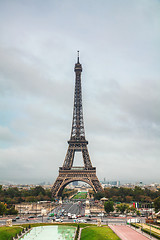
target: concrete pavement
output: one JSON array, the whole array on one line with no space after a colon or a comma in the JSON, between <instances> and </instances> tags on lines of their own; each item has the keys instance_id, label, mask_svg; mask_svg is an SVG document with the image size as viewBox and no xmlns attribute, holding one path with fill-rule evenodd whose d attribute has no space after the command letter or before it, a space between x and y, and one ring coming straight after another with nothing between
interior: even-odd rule
<instances>
[{"instance_id":1,"label":"concrete pavement","mask_svg":"<svg viewBox=\"0 0 160 240\"><path fill-rule=\"evenodd\" d=\"M141 234L141 233L134 230L128 226L124 225L109 225L109 226L117 235L117 236L121 238L121 240L148 240L149 238Z\"/></svg>"}]
</instances>

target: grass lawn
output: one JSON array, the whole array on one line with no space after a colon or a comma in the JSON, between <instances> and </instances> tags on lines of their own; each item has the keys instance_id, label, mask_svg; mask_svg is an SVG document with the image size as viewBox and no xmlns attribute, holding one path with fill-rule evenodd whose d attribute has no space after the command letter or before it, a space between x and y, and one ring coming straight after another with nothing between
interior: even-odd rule
<instances>
[{"instance_id":1,"label":"grass lawn","mask_svg":"<svg viewBox=\"0 0 160 240\"><path fill-rule=\"evenodd\" d=\"M83 229L81 233L81 240L90 240L88 239L97 240L120 240L120 239L110 228L106 227L102 227L92 226L93 227L88 227Z\"/></svg>"},{"instance_id":2,"label":"grass lawn","mask_svg":"<svg viewBox=\"0 0 160 240\"><path fill-rule=\"evenodd\" d=\"M14 226L12 227L0 227L0 240L9 240L13 237L15 237L16 233L18 234L21 230L22 232L22 227Z\"/></svg>"},{"instance_id":3,"label":"grass lawn","mask_svg":"<svg viewBox=\"0 0 160 240\"><path fill-rule=\"evenodd\" d=\"M95 226L95 224L80 223L30 223L30 224L28 223L26 224L22 224L18 226L22 226L24 228L29 227L29 225L32 227L30 228L35 227L41 226L54 225L60 225L73 226L77 227L79 225L80 228L83 228L87 226Z\"/></svg>"},{"instance_id":4,"label":"grass lawn","mask_svg":"<svg viewBox=\"0 0 160 240\"><path fill-rule=\"evenodd\" d=\"M86 199L87 195L87 192L79 192L71 199Z\"/></svg>"}]
</instances>

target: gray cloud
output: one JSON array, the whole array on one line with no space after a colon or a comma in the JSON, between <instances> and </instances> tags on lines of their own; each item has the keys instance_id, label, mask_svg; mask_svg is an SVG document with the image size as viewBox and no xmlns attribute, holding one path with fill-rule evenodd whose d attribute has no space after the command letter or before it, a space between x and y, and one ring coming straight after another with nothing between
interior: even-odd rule
<instances>
[{"instance_id":1,"label":"gray cloud","mask_svg":"<svg viewBox=\"0 0 160 240\"><path fill-rule=\"evenodd\" d=\"M0 31L1 35L0 44L0 130L0 181L5 180L20 182L38 182L42 179L54 181L58 174L58 167L62 165L67 149L67 140L69 139L71 127L74 86L74 74L73 70L76 59L76 50L80 50L80 58L83 67L82 78L84 117L86 137L89 142L89 151L94 165L100 178L133 181L139 180L146 181L159 181L160 129L160 99L159 95L160 83L160 72L159 68L160 54L160 46L159 17L160 5L159 1L139 0L133 2L122 0L115 2L101 0L94 3L89 0L78 2L72 0L62 2L49 0L45 2L37 0L33 2L16 0L12 2L8 0L0 3Z\"/></svg>"}]
</instances>

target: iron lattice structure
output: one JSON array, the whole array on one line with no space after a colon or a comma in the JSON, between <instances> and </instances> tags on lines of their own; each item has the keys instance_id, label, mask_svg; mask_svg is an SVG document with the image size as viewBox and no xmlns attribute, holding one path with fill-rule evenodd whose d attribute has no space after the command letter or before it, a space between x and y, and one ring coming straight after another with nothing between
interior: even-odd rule
<instances>
[{"instance_id":1,"label":"iron lattice structure","mask_svg":"<svg viewBox=\"0 0 160 240\"><path fill-rule=\"evenodd\" d=\"M73 117L71 133L70 139L67 144L69 144L66 156L62 167L59 168L59 175L56 180L52 188L52 192L53 196L57 197L57 196L61 195L62 192L65 186L74 181L82 181L87 183L93 188L95 192L101 191L103 190L101 185L96 175L96 168L92 166L87 146L88 142L85 138L85 134L83 116L82 97L81 82L81 78L82 66L79 61L79 51L78 54L77 62L74 69L75 73L75 87L74 100ZM82 153L84 165L83 167L73 167L73 163L76 150L77 151Z\"/></svg>"}]
</instances>

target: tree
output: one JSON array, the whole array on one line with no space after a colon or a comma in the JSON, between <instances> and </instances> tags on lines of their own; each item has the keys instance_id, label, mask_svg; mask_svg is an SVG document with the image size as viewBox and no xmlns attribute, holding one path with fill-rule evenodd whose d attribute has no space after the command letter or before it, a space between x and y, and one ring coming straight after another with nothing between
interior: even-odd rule
<instances>
[{"instance_id":1,"label":"tree","mask_svg":"<svg viewBox=\"0 0 160 240\"><path fill-rule=\"evenodd\" d=\"M130 203L133 199L133 197L132 196L128 196L128 194L125 198L127 203Z\"/></svg>"},{"instance_id":2,"label":"tree","mask_svg":"<svg viewBox=\"0 0 160 240\"><path fill-rule=\"evenodd\" d=\"M5 204L2 202L0 202L0 215L1 215L5 214L6 210L6 204Z\"/></svg>"},{"instance_id":3,"label":"tree","mask_svg":"<svg viewBox=\"0 0 160 240\"><path fill-rule=\"evenodd\" d=\"M47 194L45 193L45 189L41 186L38 186L34 188L33 187L32 192L33 196L38 196L39 194L43 195Z\"/></svg>"},{"instance_id":4,"label":"tree","mask_svg":"<svg viewBox=\"0 0 160 240\"><path fill-rule=\"evenodd\" d=\"M14 206L11 207L11 208L7 209L6 214L9 215L17 215L18 213L17 209L16 211Z\"/></svg>"},{"instance_id":5,"label":"tree","mask_svg":"<svg viewBox=\"0 0 160 240\"><path fill-rule=\"evenodd\" d=\"M137 185L134 189L134 194L133 192L135 201L143 201L143 197L145 196L145 193L143 189L138 186Z\"/></svg>"},{"instance_id":6,"label":"tree","mask_svg":"<svg viewBox=\"0 0 160 240\"><path fill-rule=\"evenodd\" d=\"M19 188L16 187L12 188L8 188L8 190L6 192L7 195L12 198L17 197L18 197L22 194L21 193L18 189Z\"/></svg>"},{"instance_id":7,"label":"tree","mask_svg":"<svg viewBox=\"0 0 160 240\"><path fill-rule=\"evenodd\" d=\"M133 214L136 212L136 208L133 206L132 207L131 205L130 210Z\"/></svg>"},{"instance_id":8,"label":"tree","mask_svg":"<svg viewBox=\"0 0 160 240\"><path fill-rule=\"evenodd\" d=\"M124 203L120 203L122 204L118 204L116 207L117 211L123 214L124 212L128 212L129 208L129 205Z\"/></svg>"},{"instance_id":9,"label":"tree","mask_svg":"<svg viewBox=\"0 0 160 240\"><path fill-rule=\"evenodd\" d=\"M25 198L26 202L36 202L36 198L33 196L29 196Z\"/></svg>"},{"instance_id":10,"label":"tree","mask_svg":"<svg viewBox=\"0 0 160 240\"><path fill-rule=\"evenodd\" d=\"M141 214L139 210L136 210L137 217L138 216L142 215Z\"/></svg>"},{"instance_id":11,"label":"tree","mask_svg":"<svg viewBox=\"0 0 160 240\"><path fill-rule=\"evenodd\" d=\"M99 200L104 197L104 192L98 192L94 194L94 198L98 200Z\"/></svg>"},{"instance_id":12,"label":"tree","mask_svg":"<svg viewBox=\"0 0 160 240\"><path fill-rule=\"evenodd\" d=\"M110 200L108 202L107 200L104 204L104 208L106 212L106 213L110 214L109 213L114 211L114 202Z\"/></svg>"},{"instance_id":13,"label":"tree","mask_svg":"<svg viewBox=\"0 0 160 240\"><path fill-rule=\"evenodd\" d=\"M154 200L154 202L155 212L156 212L160 211L160 196Z\"/></svg>"}]
</instances>

